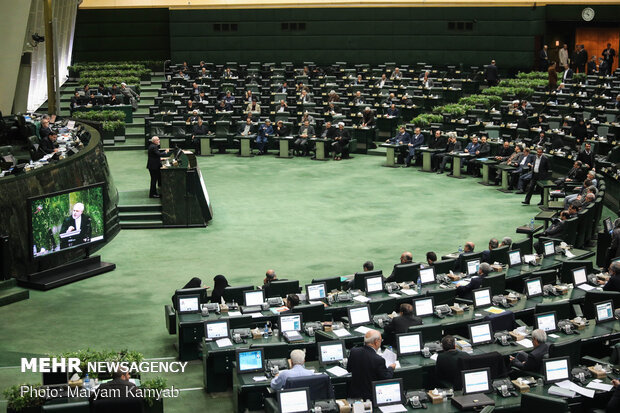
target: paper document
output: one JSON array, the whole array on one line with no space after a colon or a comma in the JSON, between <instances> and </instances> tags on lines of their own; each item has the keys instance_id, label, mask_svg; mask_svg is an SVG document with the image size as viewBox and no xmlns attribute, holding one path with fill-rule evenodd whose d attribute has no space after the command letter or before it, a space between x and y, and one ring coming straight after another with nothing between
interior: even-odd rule
<instances>
[{"instance_id":1,"label":"paper document","mask_svg":"<svg viewBox=\"0 0 620 413\"><path fill-rule=\"evenodd\" d=\"M552 334L548 334L548 337L555 338L559 338L559 335L551 333Z\"/></svg>"},{"instance_id":2,"label":"paper document","mask_svg":"<svg viewBox=\"0 0 620 413\"><path fill-rule=\"evenodd\" d=\"M418 294L417 291L416 291L412 289L402 289L401 292L405 294L410 296Z\"/></svg>"},{"instance_id":3,"label":"paper document","mask_svg":"<svg viewBox=\"0 0 620 413\"><path fill-rule=\"evenodd\" d=\"M365 335L367 332L371 330L370 328L363 326L358 326L354 331L358 332Z\"/></svg>"},{"instance_id":4,"label":"paper document","mask_svg":"<svg viewBox=\"0 0 620 413\"><path fill-rule=\"evenodd\" d=\"M228 338L223 338L216 341L217 346L221 348L221 347L232 346L232 343L230 339Z\"/></svg>"},{"instance_id":5,"label":"paper document","mask_svg":"<svg viewBox=\"0 0 620 413\"><path fill-rule=\"evenodd\" d=\"M593 398L595 393L596 392L592 389L587 389L578 385L574 383L569 380L564 380L555 384L558 386L569 390L570 390L589 398Z\"/></svg>"},{"instance_id":6,"label":"paper document","mask_svg":"<svg viewBox=\"0 0 620 413\"><path fill-rule=\"evenodd\" d=\"M388 295L391 297L398 298L402 297L398 294L396 293L392 293Z\"/></svg>"},{"instance_id":7,"label":"paper document","mask_svg":"<svg viewBox=\"0 0 620 413\"><path fill-rule=\"evenodd\" d=\"M588 388L605 391L610 391L613 387L614 386L610 384L606 384L598 382L592 381L586 387Z\"/></svg>"},{"instance_id":8,"label":"paper document","mask_svg":"<svg viewBox=\"0 0 620 413\"><path fill-rule=\"evenodd\" d=\"M533 344L531 340L526 338L524 338L524 339L516 341L516 343L527 348L533 348Z\"/></svg>"},{"instance_id":9,"label":"paper document","mask_svg":"<svg viewBox=\"0 0 620 413\"><path fill-rule=\"evenodd\" d=\"M381 355L384 359L387 367L396 362L397 358L396 354L391 350L389 349L385 349Z\"/></svg>"},{"instance_id":10,"label":"paper document","mask_svg":"<svg viewBox=\"0 0 620 413\"><path fill-rule=\"evenodd\" d=\"M345 329L340 329L336 330L333 330L333 333L338 337L343 337L351 335L350 332Z\"/></svg>"},{"instance_id":11,"label":"paper document","mask_svg":"<svg viewBox=\"0 0 620 413\"><path fill-rule=\"evenodd\" d=\"M575 257L575 255L569 250L565 250L565 254L567 258L571 259Z\"/></svg>"},{"instance_id":12,"label":"paper document","mask_svg":"<svg viewBox=\"0 0 620 413\"><path fill-rule=\"evenodd\" d=\"M594 289L595 287L591 285L585 283L580 285L579 284L578 288L583 290L585 291L589 291Z\"/></svg>"},{"instance_id":13,"label":"paper document","mask_svg":"<svg viewBox=\"0 0 620 413\"><path fill-rule=\"evenodd\" d=\"M253 379L255 382L263 381L267 381L268 379L267 377L263 375L264 376L254 376Z\"/></svg>"},{"instance_id":14,"label":"paper document","mask_svg":"<svg viewBox=\"0 0 620 413\"><path fill-rule=\"evenodd\" d=\"M239 311L229 311L228 314L229 317L233 317L242 316L242 313Z\"/></svg>"},{"instance_id":15,"label":"paper document","mask_svg":"<svg viewBox=\"0 0 620 413\"><path fill-rule=\"evenodd\" d=\"M402 404L398 404L396 405L380 406L379 408L381 412L385 413L402 412L407 412L407 410Z\"/></svg>"},{"instance_id":16,"label":"paper document","mask_svg":"<svg viewBox=\"0 0 620 413\"><path fill-rule=\"evenodd\" d=\"M347 370L339 366L335 366L325 370L337 377L340 377L345 375L349 372Z\"/></svg>"},{"instance_id":17,"label":"paper document","mask_svg":"<svg viewBox=\"0 0 620 413\"><path fill-rule=\"evenodd\" d=\"M251 313L251 317L254 318L258 318L262 317L262 313L258 312L256 313Z\"/></svg>"},{"instance_id":18,"label":"paper document","mask_svg":"<svg viewBox=\"0 0 620 413\"><path fill-rule=\"evenodd\" d=\"M435 353L431 355L430 359L436 361L438 357L438 353Z\"/></svg>"},{"instance_id":19,"label":"paper document","mask_svg":"<svg viewBox=\"0 0 620 413\"><path fill-rule=\"evenodd\" d=\"M493 314L500 314L504 312L504 310L500 308L493 306L488 308L484 311L486 311Z\"/></svg>"},{"instance_id":20,"label":"paper document","mask_svg":"<svg viewBox=\"0 0 620 413\"><path fill-rule=\"evenodd\" d=\"M361 302L363 303L371 301L369 300L371 299L365 296L359 295L352 298L356 301Z\"/></svg>"}]
</instances>

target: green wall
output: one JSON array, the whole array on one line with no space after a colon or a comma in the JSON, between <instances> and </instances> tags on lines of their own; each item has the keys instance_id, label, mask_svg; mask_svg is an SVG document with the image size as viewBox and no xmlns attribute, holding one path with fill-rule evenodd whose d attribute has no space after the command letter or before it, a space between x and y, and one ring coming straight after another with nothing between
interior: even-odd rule
<instances>
[{"instance_id":1,"label":"green wall","mask_svg":"<svg viewBox=\"0 0 620 413\"><path fill-rule=\"evenodd\" d=\"M77 15L73 56L73 62L94 61L137 60L164 60L170 58L169 21L169 9L123 9L121 10L79 10Z\"/></svg>"},{"instance_id":2,"label":"green wall","mask_svg":"<svg viewBox=\"0 0 620 413\"><path fill-rule=\"evenodd\" d=\"M494 57L501 68L533 66L535 36L545 34L545 8L415 8L282 9L270 10L176 10L170 12L170 48L173 61L189 60L194 61L204 60L217 62L234 61L282 61L328 63L336 61L379 63L394 61L405 63L425 62L439 64L485 64ZM473 21L473 31L448 30L448 21ZM214 32L213 23L238 23L238 32ZM305 31L282 31L281 22L305 22Z\"/></svg>"}]
</instances>

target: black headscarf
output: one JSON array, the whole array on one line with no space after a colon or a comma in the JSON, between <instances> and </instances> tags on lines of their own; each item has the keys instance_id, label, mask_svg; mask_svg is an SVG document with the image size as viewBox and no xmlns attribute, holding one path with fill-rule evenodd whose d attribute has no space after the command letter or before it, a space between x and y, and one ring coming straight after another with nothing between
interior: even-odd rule
<instances>
[{"instance_id":1,"label":"black headscarf","mask_svg":"<svg viewBox=\"0 0 620 413\"><path fill-rule=\"evenodd\" d=\"M211 297L210 302L215 303L221 303L221 299L225 288L229 286L226 278L222 275L218 275L213 278L214 285Z\"/></svg>"},{"instance_id":2,"label":"black headscarf","mask_svg":"<svg viewBox=\"0 0 620 413\"><path fill-rule=\"evenodd\" d=\"M196 277L194 277L182 288L184 289L195 288L199 288L202 286L202 282L200 278ZM176 294L171 297L173 303L173 307L178 310L177 305L176 298Z\"/></svg>"}]
</instances>

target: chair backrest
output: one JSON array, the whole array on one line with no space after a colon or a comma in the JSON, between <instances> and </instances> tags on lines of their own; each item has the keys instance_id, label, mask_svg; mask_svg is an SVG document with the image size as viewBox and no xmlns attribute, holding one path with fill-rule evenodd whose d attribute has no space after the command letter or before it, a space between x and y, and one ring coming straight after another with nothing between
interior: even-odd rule
<instances>
[{"instance_id":1,"label":"chair backrest","mask_svg":"<svg viewBox=\"0 0 620 413\"><path fill-rule=\"evenodd\" d=\"M316 278L312 280L312 283L320 283L322 282L326 284L326 291L340 290L342 286L342 284L341 280L339 276L336 277L320 278Z\"/></svg>"},{"instance_id":2,"label":"chair backrest","mask_svg":"<svg viewBox=\"0 0 620 413\"><path fill-rule=\"evenodd\" d=\"M456 296L457 290L452 288L446 289L436 289L428 291L426 295L433 297L434 305L440 305L445 304L450 305L454 304Z\"/></svg>"},{"instance_id":3,"label":"chair backrest","mask_svg":"<svg viewBox=\"0 0 620 413\"><path fill-rule=\"evenodd\" d=\"M276 280L270 283L267 292L267 297L283 297L289 294L297 294L300 292L299 285L299 280L284 280L280 281Z\"/></svg>"},{"instance_id":4,"label":"chair backrest","mask_svg":"<svg viewBox=\"0 0 620 413\"><path fill-rule=\"evenodd\" d=\"M251 327L250 326L252 322L252 316L250 315L241 315L243 316L228 317L230 329L245 328Z\"/></svg>"},{"instance_id":5,"label":"chair backrest","mask_svg":"<svg viewBox=\"0 0 620 413\"><path fill-rule=\"evenodd\" d=\"M565 242L570 245L575 245L577 234L578 223L579 221L578 217L574 217L566 220L564 225L563 232L561 239Z\"/></svg>"},{"instance_id":6,"label":"chair backrest","mask_svg":"<svg viewBox=\"0 0 620 413\"><path fill-rule=\"evenodd\" d=\"M142 398L98 398L92 402L92 413L139 413L144 411L144 403Z\"/></svg>"},{"instance_id":7,"label":"chair backrest","mask_svg":"<svg viewBox=\"0 0 620 413\"><path fill-rule=\"evenodd\" d=\"M287 342L281 342L279 343L251 344L249 348L262 348L264 352L264 358L267 360L271 359L284 358L289 358L291 350Z\"/></svg>"},{"instance_id":8,"label":"chair backrest","mask_svg":"<svg viewBox=\"0 0 620 413\"><path fill-rule=\"evenodd\" d=\"M50 413L52 412L57 413L90 413L90 405L88 400L72 401L74 400L69 401L66 399L58 399L58 402L49 401L41 407L41 412Z\"/></svg>"},{"instance_id":9,"label":"chair backrest","mask_svg":"<svg viewBox=\"0 0 620 413\"><path fill-rule=\"evenodd\" d=\"M523 413L529 413L537 411L543 411L546 413L563 413L568 412L568 404L566 400L558 397L539 395L531 393L521 393L521 406L520 411Z\"/></svg>"},{"instance_id":10,"label":"chair backrest","mask_svg":"<svg viewBox=\"0 0 620 413\"><path fill-rule=\"evenodd\" d=\"M426 384L427 378L424 374L420 374L420 369L416 366L404 366L394 371L393 379L403 379L403 389L419 389L424 388Z\"/></svg>"},{"instance_id":11,"label":"chair backrest","mask_svg":"<svg viewBox=\"0 0 620 413\"><path fill-rule=\"evenodd\" d=\"M314 303L310 304L307 304L295 306L293 310L296 313L302 313L302 319L304 322L317 321L324 321L325 313L325 308L323 303Z\"/></svg>"},{"instance_id":12,"label":"chair backrest","mask_svg":"<svg viewBox=\"0 0 620 413\"><path fill-rule=\"evenodd\" d=\"M534 314L540 314L548 312L555 311L558 320L561 320L571 318L571 305L569 301L563 301L559 302L545 303L536 304Z\"/></svg>"},{"instance_id":13,"label":"chair backrest","mask_svg":"<svg viewBox=\"0 0 620 413\"><path fill-rule=\"evenodd\" d=\"M506 358L496 351L475 355L471 355L468 357L463 357L458 361L461 367L460 371L465 370L485 368L489 368L491 379L498 379L507 376L509 368L506 364Z\"/></svg>"},{"instance_id":14,"label":"chair backrest","mask_svg":"<svg viewBox=\"0 0 620 413\"><path fill-rule=\"evenodd\" d=\"M512 311L507 310L499 314L490 314L485 316L484 320L490 321L493 332L504 331L511 331L516 327L515 316Z\"/></svg>"},{"instance_id":15,"label":"chair backrest","mask_svg":"<svg viewBox=\"0 0 620 413\"><path fill-rule=\"evenodd\" d=\"M532 253L532 240L528 238L526 238L526 239L518 241L514 241L511 246L510 250L514 250L519 249L521 253L521 255L530 254Z\"/></svg>"},{"instance_id":16,"label":"chair backrest","mask_svg":"<svg viewBox=\"0 0 620 413\"><path fill-rule=\"evenodd\" d=\"M233 301L239 304L243 304L243 291L254 290L254 286L250 285L245 286L227 287L223 290L222 296L227 304Z\"/></svg>"},{"instance_id":17,"label":"chair backrest","mask_svg":"<svg viewBox=\"0 0 620 413\"><path fill-rule=\"evenodd\" d=\"M498 262L504 264L508 264L508 252L509 248L507 245L500 247L490 250L490 261L491 263Z\"/></svg>"},{"instance_id":18,"label":"chair backrest","mask_svg":"<svg viewBox=\"0 0 620 413\"><path fill-rule=\"evenodd\" d=\"M482 287L491 287L491 293L494 295L504 294L506 287L506 273L501 273L503 274L488 275L482 278Z\"/></svg>"},{"instance_id":19,"label":"chair backrest","mask_svg":"<svg viewBox=\"0 0 620 413\"><path fill-rule=\"evenodd\" d=\"M413 326L409 327L409 332L421 332L422 336L423 343L434 341L439 341L443 336L443 325L434 325L430 324L428 325L421 325Z\"/></svg>"},{"instance_id":20,"label":"chair backrest","mask_svg":"<svg viewBox=\"0 0 620 413\"><path fill-rule=\"evenodd\" d=\"M434 262L433 265L436 274L443 274L447 273L454 268L455 259L444 259L446 260L442 260Z\"/></svg>"},{"instance_id":21,"label":"chair backrest","mask_svg":"<svg viewBox=\"0 0 620 413\"><path fill-rule=\"evenodd\" d=\"M395 282L416 281L419 275L419 269L422 263L402 263L394 266L394 272Z\"/></svg>"},{"instance_id":22,"label":"chair backrest","mask_svg":"<svg viewBox=\"0 0 620 413\"><path fill-rule=\"evenodd\" d=\"M587 291L585 295L584 302L582 306L582 312L585 318L590 319L595 319L595 310L594 305L597 303L608 300L612 300L614 308L620 308L620 292L608 291Z\"/></svg>"},{"instance_id":23,"label":"chair backrest","mask_svg":"<svg viewBox=\"0 0 620 413\"><path fill-rule=\"evenodd\" d=\"M560 281L564 283L572 283L573 281L572 270L582 267L586 267L586 273L590 275L593 271L593 265L592 261L586 260L573 260L571 261L564 261L561 266L560 271Z\"/></svg>"},{"instance_id":24,"label":"chair backrest","mask_svg":"<svg viewBox=\"0 0 620 413\"><path fill-rule=\"evenodd\" d=\"M549 358L563 357L566 356L570 357L570 365L575 366L579 365L581 360L581 354L582 342L580 338L573 340L561 343L554 343L550 344L549 351Z\"/></svg>"},{"instance_id":25,"label":"chair backrest","mask_svg":"<svg viewBox=\"0 0 620 413\"><path fill-rule=\"evenodd\" d=\"M550 269L552 270L537 271L533 272L529 278L533 278L540 277L541 279L542 285L552 284L552 285L556 284L558 271L557 269Z\"/></svg>"},{"instance_id":26,"label":"chair backrest","mask_svg":"<svg viewBox=\"0 0 620 413\"><path fill-rule=\"evenodd\" d=\"M389 314L393 311L397 310L396 307L396 299L390 296L389 298L377 300L373 300L368 303L369 305L370 312L372 315L385 313Z\"/></svg>"},{"instance_id":27,"label":"chair backrest","mask_svg":"<svg viewBox=\"0 0 620 413\"><path fill-rule=\"evenodd\" d=\"M309 387L309 395L311 400L319 400L334 399L334 393L330 378L327 374L318 374L318 375L294 377L287 378L284 388L287 389Z\"/></svg>"},{"instance_id":28,"label":"chair backrest","mask_svg":"<svg viewBox=\"0 0 620 413\"><path fill-rule=\"evenodd\" d=\"M471 252L467 253L463 253L461 257L460 266L461 267L456 269L462 272L466 273L467 271L467 263L468 261L477 260L481 260L482 256L482 252Z\"/></svg>"}]
</instances>

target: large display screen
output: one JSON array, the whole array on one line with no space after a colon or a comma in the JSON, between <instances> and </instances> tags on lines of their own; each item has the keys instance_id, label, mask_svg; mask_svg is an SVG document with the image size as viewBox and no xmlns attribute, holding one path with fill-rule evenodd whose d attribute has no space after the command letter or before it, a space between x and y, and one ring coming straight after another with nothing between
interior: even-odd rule
<instances>
[{"instance_id":1,"label":"large display screen","mask_svg":"<svg viewBox=\"0 0 620 413\"><path fill-rule=\"evenodd\" d=\"M31 249L33 258L39 258L51 254L75 248L83 248L89 245L104 241L105 227L104 184L96 184L28 199L28 209L30 213L31 233Z\"/></svg>"}]
</instances>

